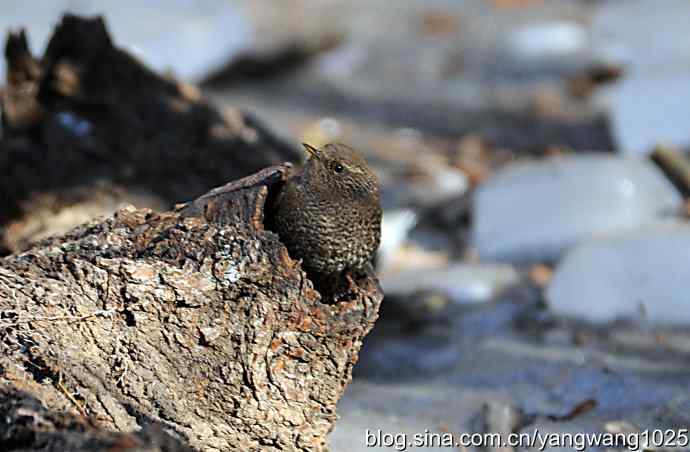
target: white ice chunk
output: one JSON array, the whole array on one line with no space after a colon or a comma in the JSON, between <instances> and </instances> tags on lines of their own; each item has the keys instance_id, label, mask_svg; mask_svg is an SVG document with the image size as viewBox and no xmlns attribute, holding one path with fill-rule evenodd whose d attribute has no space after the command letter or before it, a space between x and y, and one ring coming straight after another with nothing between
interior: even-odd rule
<instances>
[{"instance_id":1,"label":"white ice chunk","mask_svg":"<svg viewBox=\"0 0 690 452\"><path fill-rule=\"evenodd\" d=\"M523 262L554 261L569 247L594 236L632 229L653 223L678 211L682 204L680 195L660 171L651 163L645 160L593 154L562 157L513 164L498 173L479 188L475 195L473 231L473 243L482 259Z\"/></svg>"},{"instance_id":2,"label":"white ice chunk","mask_svg":"<svg viewBox=\"0 0 690 452\"><path fill-rule=\"evenodd\" d=\"M554 312L569 316L579 317L594 322L606 322L621 318L633 318L644 319L652 324L683 325L690 324L690 223L679 223L656 226L611 238L592 241L577 247L567 254L557 269L545 295Z\"/></svg>"}]
</instances>

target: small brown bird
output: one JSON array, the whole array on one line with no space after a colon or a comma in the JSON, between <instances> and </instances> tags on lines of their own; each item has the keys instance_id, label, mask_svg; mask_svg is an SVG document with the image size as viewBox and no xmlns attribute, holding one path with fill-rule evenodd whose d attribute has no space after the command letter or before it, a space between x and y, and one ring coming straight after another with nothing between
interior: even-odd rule
<instances>
[{"instance_id":1,"label":"small brown bird","mask_svg":"<svg viewBox=\"0 0 690 452\"><path fill-rule=\"evenodd\" d=\"M361 269L371 262L380 243L382 210L380 202L378 178L369 167L363 157L351 148L343 144L328 144L318 149L306 144L302 144L311 156L300 171L288 179L277 197L272 222L272 231L277 232L293 258L301 259L303 267L309 272L328 275L351 269Z\"/></svg>"}]
</instances>

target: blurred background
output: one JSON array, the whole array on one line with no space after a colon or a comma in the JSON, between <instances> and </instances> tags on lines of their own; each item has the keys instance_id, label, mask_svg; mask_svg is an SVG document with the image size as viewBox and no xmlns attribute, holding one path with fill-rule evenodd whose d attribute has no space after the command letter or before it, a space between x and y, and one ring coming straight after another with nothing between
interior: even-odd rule
<instances>
[{"instance_id":1,"label":"blurred background","mask_svg":"<svg viewBox=\"0 0 690 452\"><path fill-rule=\"evenodd\" d=\"M40 56L63 11L104 16L114 41L153 69L196 85L219 110L238 107L251 113L286 143L343 141L362 151L380 175L384 196L384 239L377 266L386 297L378 323L364 345L353 381L339 405L340 420L331 436L332 451L366 451L365 431L380 429L385 433L550 431L563 432L630 432L654 428L687 428L690 424L690 234L688 219L690 121L690 2L629 0L419 0L147 1L57 1L39 3L5 0L0 7L0 25L4 31L25 26L33 53Z\"/></svg>"}]
</instances>

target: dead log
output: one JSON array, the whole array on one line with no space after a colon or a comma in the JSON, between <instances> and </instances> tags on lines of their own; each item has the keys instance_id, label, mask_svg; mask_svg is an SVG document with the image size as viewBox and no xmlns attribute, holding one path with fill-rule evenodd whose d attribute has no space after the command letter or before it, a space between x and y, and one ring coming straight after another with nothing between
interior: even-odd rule
<instances>
[{"instance_id":1,"label":"dead log","mask_svg":"<svg viewBox=\"0 0 690 452\"><path fill-rule=\"evenodd\" d=\"M265 203L278 191L290 169L289 165L268 168L257 174L212 191L193 202L162 214L127 207L108 220L87 222L65 236L46 239L24 253L0 259L0 389L0 419L13 419L7 399L32 404L25 394L41 402L54 416L71 415L79 425L90 424L107 439L114 432L145 432L164 430L197 450L327 451L326 436L336 421L336 403L347 385L362 342L376 319L382 296L375 277L361 274L340 300L324 299L275 235L263 227ZM53 437L36 433L26 441L26 429L0 427L0 451L22 443L21 450L58 450L41 446L37 441L77 441L74 430L48 428ZM87 428L81 436L84 442L93 436Z\"/></svg>"},{"instance_id":2,"label":"dead log","mask_svg":"<svg viewBox=\"0 0 690 452\"><path fill-rule=\"evenodd\" d=\"M12 253L24 249L34 240L67 230L100 214L111 214L122 202L135 203L138 207L169 208L175 202L194 198L227 181L248 175L268 166L300 159L300 153L291 145L280 140L249 114L229 109L220 112L194 87L154 73L135 58L114 45L102 18L85 19L67 14L56 28L43 56L38 60L29 53L28 38L25 32L10 33L5 48L8 84L2 95L2 136L0 148L0 232L4 237L0 245Z\"/></svg>"}]
</instances>

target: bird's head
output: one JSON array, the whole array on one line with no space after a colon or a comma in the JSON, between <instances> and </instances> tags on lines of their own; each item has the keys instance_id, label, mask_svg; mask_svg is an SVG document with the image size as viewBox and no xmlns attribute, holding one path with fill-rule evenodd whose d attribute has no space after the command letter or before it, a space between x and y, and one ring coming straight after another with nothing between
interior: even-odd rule
<instances>
[{"instance_id":1,"label":"bird's head","mask_svg":"<svg viewBox=\"0 0 690 452\"><path fill-rule=\"evenodd\" d=\"M310 156L305 165L303 175L304 179L313 189L322 190L326 193L331 193L335 196L347 196L364 199L379 196L379 183L378 178L368 165L364 158L357 152L348 146L340 143L327 144L319 148L303 143Z\"/></svg>"}]
</instances>

